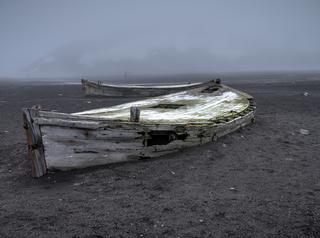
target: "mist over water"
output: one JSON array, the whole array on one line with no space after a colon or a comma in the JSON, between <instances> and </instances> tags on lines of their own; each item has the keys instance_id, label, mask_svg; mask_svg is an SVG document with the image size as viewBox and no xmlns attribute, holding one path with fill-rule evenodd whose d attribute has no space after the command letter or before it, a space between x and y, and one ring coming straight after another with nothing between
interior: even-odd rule
<instances>
[{"instance_id":1,"label":"mist over water","mask_svg":"<svg viewBox=\"0 0 320 238\"><path fill-rule=\"evenodd\" d=\"M299 0L248 0L238 1L234 0L190 1L52 1L17 1L1 0L0 5L0 77L79 77L85 75L152 74L229 72L240 71L279 70L320 70L320 2L316 0L303 1Z\"/></svg>"}]
</instances>

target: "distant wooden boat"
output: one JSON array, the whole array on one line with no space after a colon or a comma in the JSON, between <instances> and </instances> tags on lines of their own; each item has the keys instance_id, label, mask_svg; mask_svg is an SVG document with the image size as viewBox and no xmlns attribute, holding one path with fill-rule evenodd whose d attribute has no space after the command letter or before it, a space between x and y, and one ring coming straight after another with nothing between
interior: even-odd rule
<instances>
[{"instance_id":1,"label":"distant wooden boat","mask_svg":"<svg viewBox=\"0 0 320 238\"><path fill-rule=\"evenodd\" d=\"M110 107L70 114L39 110L35 108L23 110L24 120L24 127L26 131L29 148L29 157L32 162L32 176L37 177L43 176L49 170L68 170L119 162L136 160L155 157L174 152L187 147L195 146L214 141L218 138L248 124L254 120L254 112L255 108L253 98L247 94L223 85L212 82L210 85L190 90Z\"/></svg>"},{"instance_id":2,"label":"distant wooden boat","mask_svg":"<svg viewBox=\"0 0 320 238\"><path fill-rule=\"evenodd\" d=\"M196 88L208 85L210 84L210 82L200 83L176 84L170 85L140 84L142 85L122 84L105 84L100 81L97 83L82 79L81 81L84 92L86 96L93 96L116 97L150 97L163 95Z\"/></svg>"}]
</instances>

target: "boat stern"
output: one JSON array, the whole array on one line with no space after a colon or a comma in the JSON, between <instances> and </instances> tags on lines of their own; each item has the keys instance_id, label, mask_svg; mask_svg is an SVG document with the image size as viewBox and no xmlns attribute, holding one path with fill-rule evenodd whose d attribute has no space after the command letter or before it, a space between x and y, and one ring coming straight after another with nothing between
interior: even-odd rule
<instances>
[{"instance_id":1,"label":"boat stern","mask_svg":"<svg viewBox=\"0 0 320 238\"><path fill-rule=\"evenodd\" d=\"M36 123L34 119L36 118L39 113L39 111L35 106L35 108L28 109L30 108L23 109L23 127L25 131L26 135L27 142L28 148L28 159L30 159L32 164L32 176L37 178L42 176L47 173L47 168L45 160L44 148L42 140L42 134L41 136L40 126Z\"/></svg>"}]
</instances>

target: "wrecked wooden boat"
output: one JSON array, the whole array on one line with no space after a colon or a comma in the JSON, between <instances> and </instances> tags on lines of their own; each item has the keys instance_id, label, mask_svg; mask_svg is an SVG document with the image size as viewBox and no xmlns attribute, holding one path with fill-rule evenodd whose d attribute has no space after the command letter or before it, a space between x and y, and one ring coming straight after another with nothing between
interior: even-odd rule
<instances>
[{"instance_id":1,"label":"wrecked wooden boat","mask_svg":"<svg viewBox=\"0 0 320 238\"><path fill-rule=\"evenodd\" d=\"M210 84L210 82L200 83L174 84L172 85L163 85L143 84L139 85L125 84L120 85L110 84L105 84L100 81L97 83L82 79L81 82L83 90L86 96L92 96L115 97L150 97L173 93L192 89L208 85Z\"/></svg>"},{"instance_id":2,"label":"wrecked wooden boat","mask_svg":"<svg viewBox=\"0 0 320 238\"><path fill-rule=\"evenodd\" d=\"M194 89L105 108L74 113L70 114L39 110L38 108L24 109L23 114L29 149L29 157L32 162L32 176L39 177L46 174L48 170L68 170L119 162L136 160L160 156L180 150L187 147L195 146L214 141L218 138L245 126L254 120L255 107L253 98L249 95L216 82L211 82L209 85Z\"/></svg>"}]
</instances>

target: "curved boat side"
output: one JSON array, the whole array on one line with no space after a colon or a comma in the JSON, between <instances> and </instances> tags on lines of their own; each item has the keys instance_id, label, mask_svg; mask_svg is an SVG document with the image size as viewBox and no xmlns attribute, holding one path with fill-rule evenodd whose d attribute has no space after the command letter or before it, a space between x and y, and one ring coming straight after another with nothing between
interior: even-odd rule
<instances>
[{"instance_id":1,"label":"curved boat side","mask_svg":"<svg viewBox=\"0 0 320 238\"><path fill-rule=\"evenodd\" d=\"M205 86L211 83L211 82L187 84L175 85L158 86L144 85L121 85L103 84L100 82L97 83L82 79L81 81L83 90L84 90L86 96L93 96L116 97L150 97L173 93L181 91L188 90Z\"/></svg>"}]
</instances>

